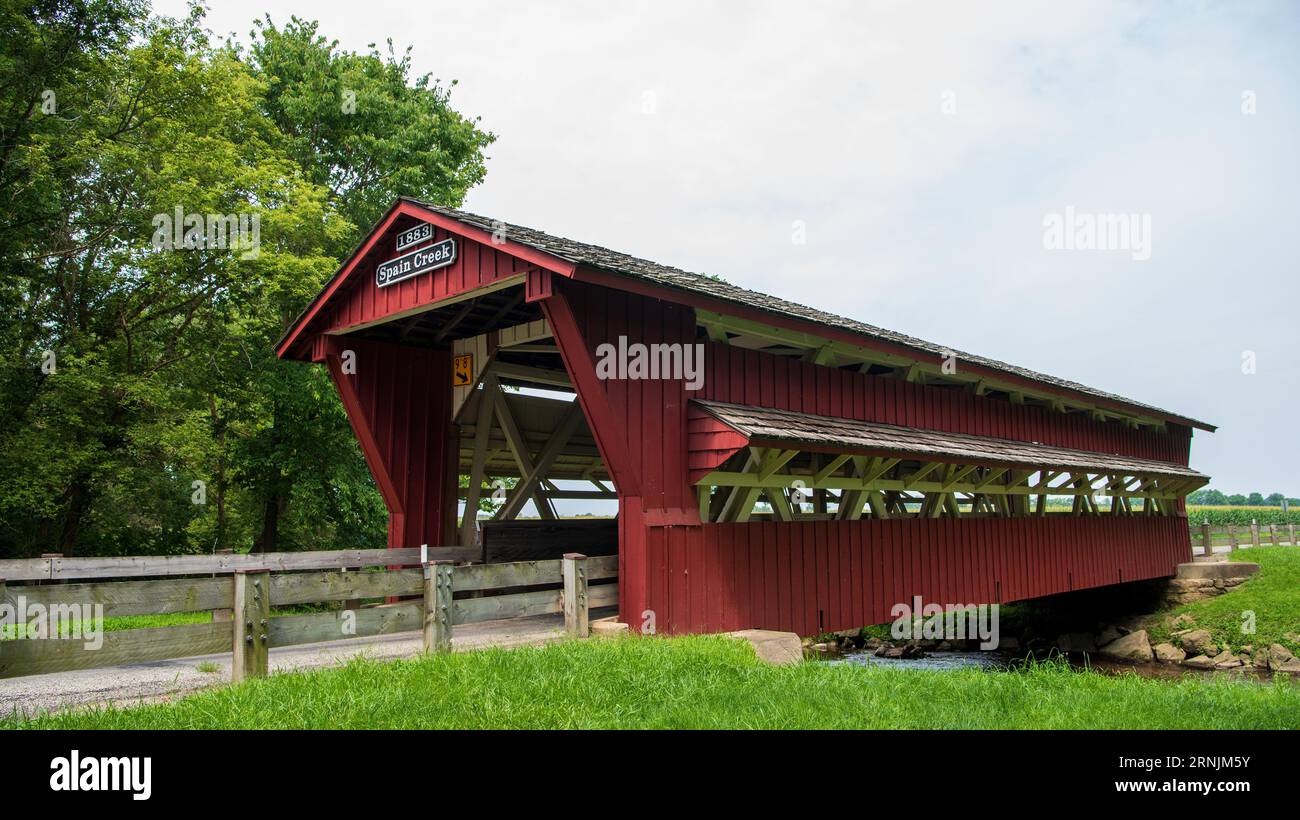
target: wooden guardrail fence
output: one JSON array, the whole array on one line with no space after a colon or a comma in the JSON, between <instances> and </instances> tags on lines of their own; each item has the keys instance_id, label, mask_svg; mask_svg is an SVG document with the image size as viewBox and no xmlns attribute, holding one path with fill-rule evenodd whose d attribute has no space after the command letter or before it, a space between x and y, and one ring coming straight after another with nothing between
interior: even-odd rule
<instances>
[{"instance_id":1,"label":"wooden guardrail fence","mask_svg":"<svg viewBox=\"0 0 1300 820\"><path fill-rule=\"evenodd\" d=\"M1193 525L1194 553L1199 546L1199 555L1208 555L1214 552L1215 547L1227 546L1232 551L1246 546L1258 547L1266 543L1273 545L1297 545L1295 524L1290 523L1283 525L1276 524L1260 525L1257 520L1252 520L1251 525L1240 527L1236 525L1212 526L1208 521L1202 522L1199 526Z\"/></svg>"},{"instance_id":2,"label":"wooden guardrail fence","mask_svg":"<svg viewBox=\"0 0 1300 820\"><path fill-rule=\"evenodd\" d=\"M102 632L102 646L88 649L83 638L0 639L0 678L232 652L234 680L267 674L269 648L424 629L425 651L448 651L454 625L564 612L567 632L586 637L588 608L617 604L617 583L587 584L617 577L617 556L593 558L572 554L562 559L458 566L442 557L414 568L349 571L344 567L380 567L419 562L420 549L281 554L267 566L244 561L228 562L223 577L104 581L50 585L10 585L0 576L0 604L67 608L101 604L104 617L233 610L232 620ZM301 604L420 596L420 600L301 615L275 615L273 608ZM210 564L186 564L185 573L214 572ZM144 565L125 564L114 569L141 572ZM331 562L330 570L313 571L312 567ZM430 557L453 554L430 548ZM163 569L178 570L180 564L165 563ZM150 562L147 569L155 571L161 566Z\"/></svg>"},{"instance_id":3,"label":"wooden guardrail fence","mask_svg":"<svg viewBox=\"0 0 1300 820\"><path fill-rule=\"evenodd\" d=\"M200 555L181 555L67 558L56 556L28 559L0 560L0 577L10 581L62 581L104 578L149 577L231 573L240 569L267 569L280 571L419 564L423 558L421 548L384 549ZM436 547L427 550L429 560L476 561L481 558L481 547Z\"/></svg>"}]
</instances>

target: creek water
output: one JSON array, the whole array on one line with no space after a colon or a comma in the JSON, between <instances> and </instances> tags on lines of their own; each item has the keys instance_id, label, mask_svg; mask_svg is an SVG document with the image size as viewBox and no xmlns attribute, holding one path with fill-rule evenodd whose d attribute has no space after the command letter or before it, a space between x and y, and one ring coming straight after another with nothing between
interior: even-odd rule
<instances>
[{"instance_id":1,"label":"creek water","mask_svg":"<svg viewBox=\"0 0 1300 820\"><path fill-rule=\"evenodd\" d=\"M971 668L994 672L1014 670L1025 662L1023 657L992 651L933 651L920 658L892 659L876 656L871 651L862 650L846 652L823 661L832 664L884 668L946 671ZM1253 669L1243 670L1203 671L1177 665L1157 663L1128 663L1091 656L1071 655L1069 661L1073 668L1111 675L1133 674L1152 679L1174 680L1184 677L1216 676L1244 682L1269 682L1273 676L1268 671Z\"/></svg>"},{"instance_id":2,"label":"creek water","mask_svg":"<svg viewBox=\"0 0 1300 820\"><path fill-rule=\"evenodd\" d=\"M859 666L902 669L937 670L945 671L964 668L976 668L997 671L1009 669L1015 663L1011 658L995 652L969 651L937 651L927 653L924 657L891 659L877 656L868 651L857 651L845 653L826 662L832 664L845 664Z\"/></svg>"}]
</instances>

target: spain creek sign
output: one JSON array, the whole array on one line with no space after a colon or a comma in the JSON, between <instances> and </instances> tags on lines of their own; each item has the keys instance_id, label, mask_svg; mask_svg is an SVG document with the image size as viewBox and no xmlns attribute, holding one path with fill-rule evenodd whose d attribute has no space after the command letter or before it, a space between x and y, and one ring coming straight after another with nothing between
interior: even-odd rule
<instances>
[{"instance_id":1,"label":"spain creek sign","mask_svg":"<svg viewBox=\"0 0 1300 820\"><path fill-rule=\"evenodd\" d=\"M448 238L432 245L402 255L378 265L375 272L376 285L381 288L426 272L451 265L456 259L456 246L453 239Z\"/></svg>"}]
</instances>

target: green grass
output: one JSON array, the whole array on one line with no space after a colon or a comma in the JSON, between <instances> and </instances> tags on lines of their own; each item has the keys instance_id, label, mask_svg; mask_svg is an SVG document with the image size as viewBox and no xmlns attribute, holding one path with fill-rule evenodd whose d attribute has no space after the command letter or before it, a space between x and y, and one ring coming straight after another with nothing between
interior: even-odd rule
<instances>
[{"instance_id":1,"label":"green grass","mask_svg":"<svg viewBox=\"0 0 1300 820\"><path fill-rule=\"evenodd\" d=\"M1300 585L1300 547L1281 546L1253 548L1232 553L1229 560L1259 563L1260 572L1238 587L1222 595L1178 607L1165 613L1169 618L1160 618L1150 631L1153 642L1170 640L1173 631L1168 622L1171 618L1186 613L1193 618L1195 627L1209 630L1217 642L1229 644L1235 652L1245 645L1250 645L1258 649L1276 642L1300 654ZM1256 633L1242 634L1243 614L1246 610L1254 612Z\"/></svg>"},{"instance_id":2,"label":"green grass","mask_svg":"<svg viewBox=\"0 0 1300 820\"><path fill-rule=\"evenodd\" d=\"M106 617L102 626L106 632L170 626L193 623L205 623L211 621L211 612L194 612L157 615L142 615ZM27 637L27 627L24 623L0 628L0 640L22 639ZM72 623L62 622L60 631L63 636L70 634Z\"/></svg>"},{"instance_id":3,"label":"green grass","mask_svg":"<svg viewBox=\"0 0 1300 820\"><path fill-rule=\"evenodd\" d=\"M810 662L778 668L761 663L746 643L714 635L669 639L636 637L564 642L543 648L497 649L392 662L355 661L341 669L281 675L198 694L169 704L60 714L6 725L40 728L144 729L149 728L746 728L1300 728L1300 687L1280 682L1264 685L1221 679L1154 680L1076 671L1051 663L1011 672L903 670Z\"/></svg>"},{"instance_id":4,"label":"green grass","mask_svg":"<svg viewBox=\"0 0 1300 820\"><path fill-rule=\"evenodd\" d=\"M195 623L211 623L212 613L208 611L197 612L105 617L103 623L104 631L108 632L163 627ZM331 608L323 605L302 604L275 608L274 615L279 616L310 614ZM23 624L0 627L0 640L24 639L28 637L28 626ZM65 637L71 633L72 626L71 622L61 622L60 634Z\"/></svg>"}]
</instances>

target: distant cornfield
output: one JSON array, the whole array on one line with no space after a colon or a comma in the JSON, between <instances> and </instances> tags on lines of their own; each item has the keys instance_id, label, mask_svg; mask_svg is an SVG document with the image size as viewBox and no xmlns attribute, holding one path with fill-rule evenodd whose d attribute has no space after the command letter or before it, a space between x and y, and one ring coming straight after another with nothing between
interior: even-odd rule
<instances>
[{"instance_id":1,"label":"distant cornfield","mask_svg":"<svg viewBox=\"0 0 1300 820\"><path fill-rule=\"evenodd\" d=\"M1279 506L1209 506L1187 505L1187 513L1189 524L1194 528L1207 521L1213 526L1224 526L1231 525L1248 526L1253 519L1262 525L1290 523L1300 525L1300 509L1293 508L1285 515Z\"/></svg>"}]
</instances>

